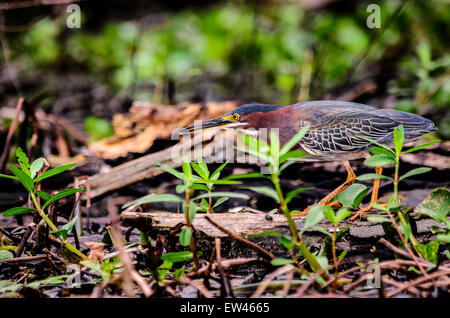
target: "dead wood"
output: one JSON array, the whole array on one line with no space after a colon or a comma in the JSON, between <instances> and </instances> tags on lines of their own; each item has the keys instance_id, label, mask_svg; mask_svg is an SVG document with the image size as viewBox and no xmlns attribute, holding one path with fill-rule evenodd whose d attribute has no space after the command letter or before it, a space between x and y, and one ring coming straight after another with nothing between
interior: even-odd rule
<instances>
[{"instance_id":1,"label":"dead wood","mask_svg":"<svg viewBox=\"0 0 450 318\"><path fill-rule=\"evenodd\" d=\"M194 220L193 225L198 233L197 243L202 251L211 251L216 237L222 238L223 254L229 257L248 257L255 256L256 252L251 248L233 239L213 225L205 218L208 217L237 236L243 237L276 256L290 257L289 255L279 242L278 238L274 236L266 236L252 237L253 235L268 231L275 231L289 235L289 229L284 215L272 215L272 220L267 220L262 214L244 213L222 213L218 214L198 214ZM137 228L155 238L156 234L167 235L172 228L179 224L184 222L184 214L157 211L144 213L136 212L122 212L122 220L124 225ZM349 226L348 240L337 246L338 250L349 249L350 253L364 254L368 257L373 257L368 250L385 234L380 224L359 220L354 222L342 222L341 227ZM418 238L431 235L430 226L438 224L429 218L416 220ZM316 247L320 241L324 239L324 235L314 230L307 230L304 236L307 243ZM305 217L295 219L298 228L302 229ZM317 225L327 229L331 226L325 220Z\"/></svg>"}]
</instances>

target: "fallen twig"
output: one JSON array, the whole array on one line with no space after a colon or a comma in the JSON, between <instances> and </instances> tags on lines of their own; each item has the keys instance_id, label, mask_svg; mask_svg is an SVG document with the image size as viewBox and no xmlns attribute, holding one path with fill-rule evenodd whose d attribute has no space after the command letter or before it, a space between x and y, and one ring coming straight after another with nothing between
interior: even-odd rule
<instances>
[{"instance_id":1,"label":"fallen twig","mask_svg":"<svg viewBox=\"0 0 450 318\"><path fill-rule=\"evenodd\" d=\"M224 228L220 225L214 221L208 216L205 216L205 219L218 229L236 240L250 247L255 250L263 256L270 259L270 260L275 259L275 256L269 252L257 245L243 238Z\"/></svg>"},{"instance_id":2,"label":"fallen twig","mask_svg":"<svg viewBox=\"0 0 450 318\"><path fill-rule=\"evenodd\" d=\"M252 298L259 298L266 289L272 280L276 278L277 276L289 273L296 270L294 266L290 264L286 264L268 275L266 277L261 283L251 297Z\"/></svg>"}]
</instances>

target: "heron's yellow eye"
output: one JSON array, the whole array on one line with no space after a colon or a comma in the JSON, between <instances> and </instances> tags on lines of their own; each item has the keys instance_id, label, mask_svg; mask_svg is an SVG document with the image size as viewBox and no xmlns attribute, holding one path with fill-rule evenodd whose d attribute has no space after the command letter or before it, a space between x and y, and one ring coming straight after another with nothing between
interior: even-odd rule
<instances>
[{"instance_id":1,"label":"heron's yellow eye","mask_svg":"<svg viewBox=\"0 0 450 318\"><path fill-rule=\"evenodd\" d=\"M240 117L239 114L235 113L232 114L224 117L223 118L224 120L229 121L238 121Z\"/></svg>"}]
</instances>

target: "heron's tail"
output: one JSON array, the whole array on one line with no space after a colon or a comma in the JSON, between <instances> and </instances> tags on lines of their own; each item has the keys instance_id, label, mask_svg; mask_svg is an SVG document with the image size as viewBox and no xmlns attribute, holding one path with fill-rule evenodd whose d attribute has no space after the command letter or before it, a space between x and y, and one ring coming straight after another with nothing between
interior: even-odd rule
<instances>
[{"instance_id":1,"label":"heron's tail","mask_svg":"<svg viewBox=\"0 0 450 318\"><path fill-rule=\"evenodd\" d=\"M403 125L405 134L405 141L411 141L419 138L423 135L430 132L436 131L436 127L432 121L421 116L409 113L393 110L377 110L376 112L391 119L400 125Z\"/></svg>"}]
</instances>

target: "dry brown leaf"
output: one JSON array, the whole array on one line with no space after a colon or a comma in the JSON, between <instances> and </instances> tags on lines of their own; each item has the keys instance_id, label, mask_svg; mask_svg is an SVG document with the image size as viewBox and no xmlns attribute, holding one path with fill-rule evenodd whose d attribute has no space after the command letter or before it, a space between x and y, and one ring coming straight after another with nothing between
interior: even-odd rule
<instances>
[{"instance_id":1,"label":"dry brown leaf","mask_svg":"<svg viewBox=\"0 0 450 318\"><path fill-rule=\"evenodd\" d=\"M104 243L96 242L85 242L84 244L86 247L90 249L89 254L89 259L100 261L98 262L101 263L103 262L104 253L103 249L105 245Z\"/></svg>"},{"instance_id":2,"label":"dry brown leaf","mask_svg":"<svg viewBox=\"0 0 450 318\"><path fill-rule=\"evenodd\" d=\"M219 116L235 108L238 104L232 100L227 102L212 102L203 107L199 104L187 104L176 107L172 106L168 106L154 105L142 102L135 102L130 109L129 113L125 114L118 114L113 117L112 124L115 131L115 135L109 138L89 144L89 149L96 155L102 158L111 159L126 156L129 152L142 153L149 149L157 138L165 139L169 139L174 130L190 125L196 120L205 120Z\"/></svg>"}]
</instances>

